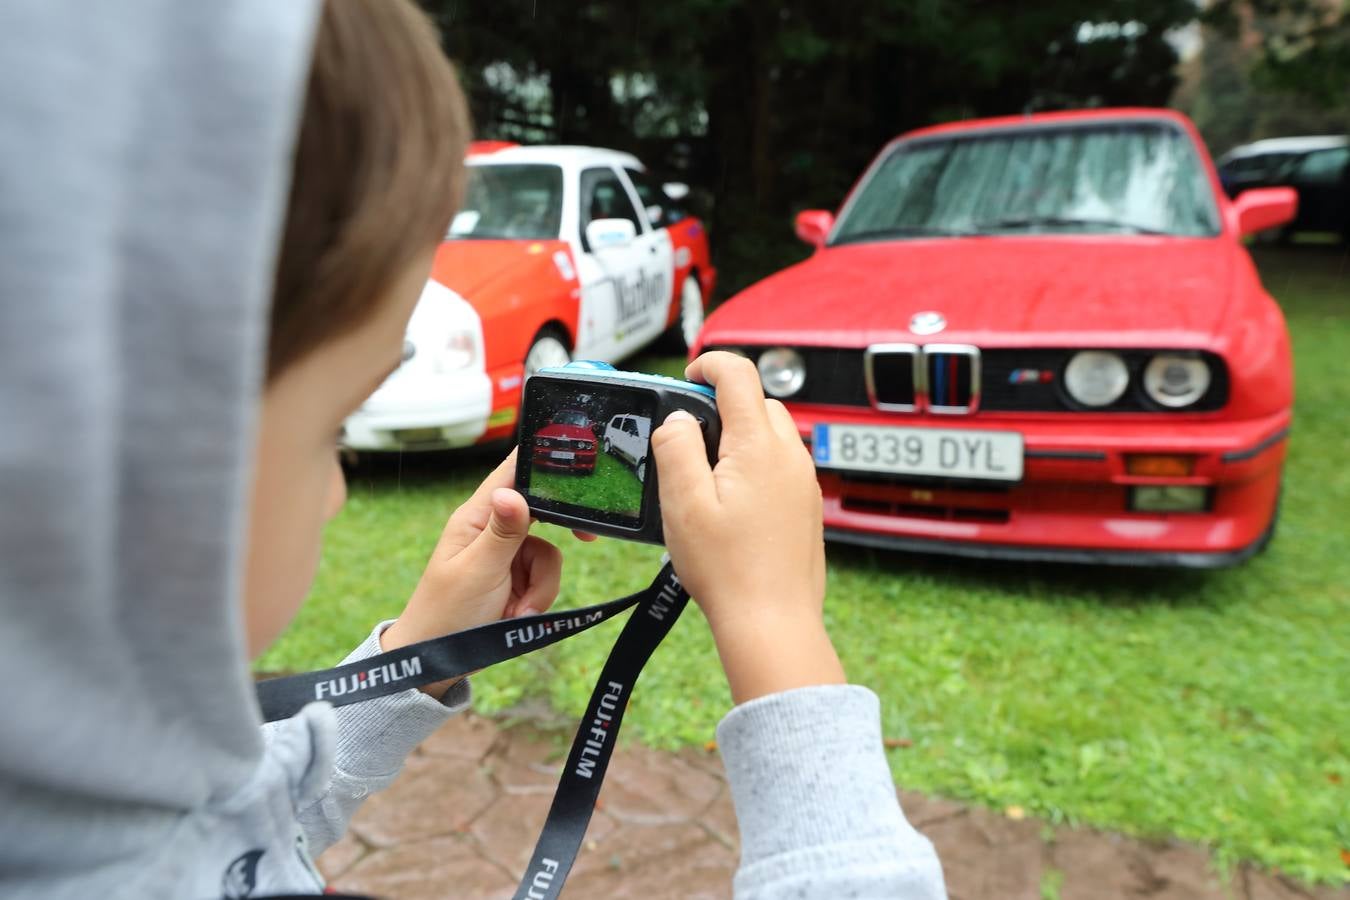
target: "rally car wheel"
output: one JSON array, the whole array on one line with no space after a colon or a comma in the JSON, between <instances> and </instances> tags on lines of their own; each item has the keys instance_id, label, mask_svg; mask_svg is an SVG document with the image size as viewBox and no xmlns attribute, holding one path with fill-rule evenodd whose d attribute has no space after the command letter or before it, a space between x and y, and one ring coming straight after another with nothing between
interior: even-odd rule
<instances>
[{"instance_id":1,"label":"rally car wheel","mask_svg":"<svg viewBox=\"0 0 1350 900\"><path fill-rule=\"evenodd\" d=\"M696 278L692 273L685 279L681 290L679 316L669 330L667 343L673 351L684 353L693 345L704 322L704 303L702 293Z\"/></svg>"},{"instance_id":2,"label":"rally car wheel","mask_svg":"<svg viewBox=\"0 0 1350 900\"><path fill-rule=\"evenodd\" d=\"M571 361L571 355L567 345L559 332L552 328L544 328L535 338L526 355L524 362L524 374L527 378L542 368L565 365Z\"/></svg>"}]
</instances>

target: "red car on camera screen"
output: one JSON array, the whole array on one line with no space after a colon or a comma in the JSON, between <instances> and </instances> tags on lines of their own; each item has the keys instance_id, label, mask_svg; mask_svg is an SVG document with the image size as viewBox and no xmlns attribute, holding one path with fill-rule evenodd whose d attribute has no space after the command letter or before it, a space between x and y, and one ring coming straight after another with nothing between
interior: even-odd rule
<instances>
[{"instance_id":1,"label":"red car on camera screen","mask_svg":"<svg viewBox=\"0 0 1350 900\"><path fill-rule=\"evenodd\" d=\"M838 212L808 211L797 216L797 235L818 248L808 260L766 278L728 301L709 318L694 350L729 349L755 361L768 394L784 400L817 464L829 539L882 547L1037 560L1211 566L1235 563L1263 547L1273 531L1293 398L1290 347L1282 312L1261 285L1239 237L1290 220L1297 201L1287 188L1248 191L1230 203L1190 120L1169 111L1139 109L1050 114L949 124L904 134L882 150Z\"/></svg>"},{"instance_id":2,"label":"red car on camera screen","mask_svg":"<svg viewBox=\"0 0 1350 900\"><path fill-rule=\"evenodd\" d=\"M550 423L536 432L533 443L533 465L537 468L590 475L594 470L596 461L596 425L586 413L576 410L561 410L552 417Z\"/></svg>"}]
</instances>

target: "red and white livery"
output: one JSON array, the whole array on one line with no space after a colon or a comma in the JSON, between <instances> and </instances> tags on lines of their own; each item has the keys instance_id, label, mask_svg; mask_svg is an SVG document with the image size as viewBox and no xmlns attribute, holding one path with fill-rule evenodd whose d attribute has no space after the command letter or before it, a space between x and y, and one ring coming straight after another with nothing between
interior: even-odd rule
<instances>
[{"instance_id":1,"label":"red and white livery","mask_svg":"<svg viewBox=\"0 0 1350 900\"><path fill-rule=\"evenodd\" d=\"M408 330L404 364L346 424L345 446L361 451L438 449L509 437L516 426L524 378L535 370L577 357L616 362L669 333L673 343L689 347L702 325L706 301L716 280L703 223L679 209L685 186L656 183L635 156L611 150L568 146L526 146L482 141L470 147L467 196L436 256L432 276Z\"/></svg>"}]
</instances>

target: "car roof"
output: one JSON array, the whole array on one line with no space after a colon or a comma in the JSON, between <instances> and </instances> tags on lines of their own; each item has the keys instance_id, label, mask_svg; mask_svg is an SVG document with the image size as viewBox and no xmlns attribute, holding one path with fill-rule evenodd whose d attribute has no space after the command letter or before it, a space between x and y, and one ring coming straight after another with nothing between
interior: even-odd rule
<instances>
[{"instance_id":1,"label":"car roof","mask_svg":"<svg viewBox=\"0 0 1350 900\"><path fill-rule=\"evenodd\" d=\"M1253 156L1272 154L1300 154L1327 149L1334 149L1350 146L1350 137L1342 135L1322 135L1318 136L1298 136L1264 139L1233 148L1223 155L1222 162Z\"/></svg>"},{"instance_id":2,"label":"car roof","mask_svg":"<svg viewBox=\"0 0 1350 900\"><path fill-rule=\"evenodd\" d=\"M524 164L555 164L570 168L582 168L599 165L611 165L641 170L645 168L634 155L615 150L588 146L568 145L517 145L498 142L484 142L476 147L471 145L467 161L471 165Z\"/></svg>"},{"instance_id":3,"label":"car roof","mask_svg":"<svg viewBox=\"0 0 1350 900\"><path fill-rule=\"evenodd\" d=\"M1044 126L1066 126L1096 122L1127 121L1164 121L1174 123L1189 131L1193 127L1188 119L1180 113L1170 109L1141 107L1121 107L1049 112L956 121L916 129L900 135L896 140L905 140L914 138L1002 129L1011 129Z\"/></svg>"}]
</instances>

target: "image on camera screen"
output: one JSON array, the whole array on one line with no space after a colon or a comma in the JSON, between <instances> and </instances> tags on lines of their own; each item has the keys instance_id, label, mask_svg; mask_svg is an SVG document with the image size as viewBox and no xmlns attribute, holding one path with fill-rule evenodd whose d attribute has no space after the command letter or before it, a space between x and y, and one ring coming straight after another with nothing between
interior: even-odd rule
<instances>
[{"instance_id":1,"label":"image on camera screen","mask_svg":"<svg viewBox=\"0 0 1350 900\"><path fill-rule=\"evenodd\" d=\"M625 388L549 383L531 385L524 415L520 452L529 456L527 495L536 506L609 524L637 528L644 520L644 488L656 401L653 393Z\"/></svg>"}]
</instances>

